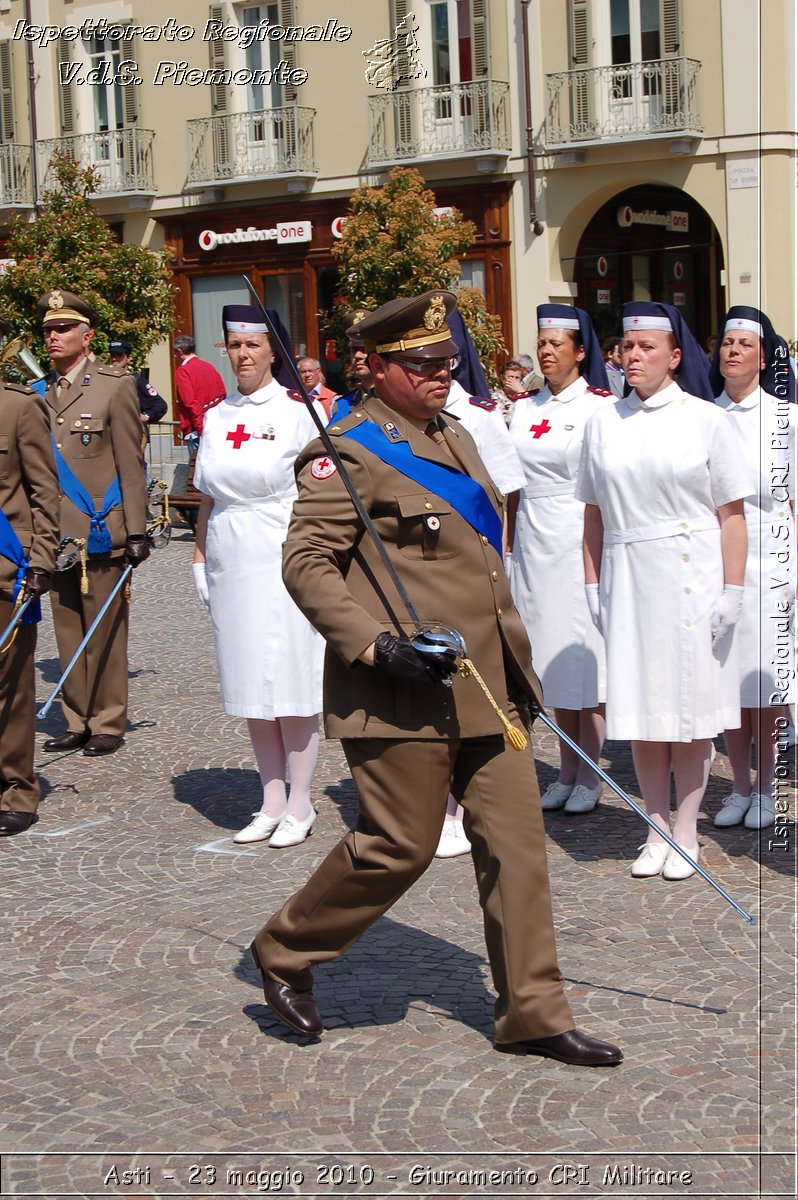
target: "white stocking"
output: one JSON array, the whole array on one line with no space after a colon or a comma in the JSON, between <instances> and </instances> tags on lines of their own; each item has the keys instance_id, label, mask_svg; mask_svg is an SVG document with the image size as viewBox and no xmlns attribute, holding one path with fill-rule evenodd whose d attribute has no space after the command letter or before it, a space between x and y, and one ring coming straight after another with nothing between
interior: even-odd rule
<instances>
[{"instance_id":1,"label":"white stocking","mask_svg":"<svg viewBox=\"0 0 798 1200\"><path fill-rule=\"evenodd\" d=\"M307 819L311 813L311 786L319 749L319 715L308 717L282 717L278 719L290 781L290 787L286 813L301 820Z\"/></svg>"},{"instance_id":2,"label":"white stocking","mask_svg":"<svg viewBox=\"0 0 798 1200\"><path fill-rule=\"evenodd\" d=\"M262 812L273 818L281 818L286 810L286 788L285 783L286 757L278 721L262 719L248 719L247 723L263 789Z\"/></svg>"}]
</instances>

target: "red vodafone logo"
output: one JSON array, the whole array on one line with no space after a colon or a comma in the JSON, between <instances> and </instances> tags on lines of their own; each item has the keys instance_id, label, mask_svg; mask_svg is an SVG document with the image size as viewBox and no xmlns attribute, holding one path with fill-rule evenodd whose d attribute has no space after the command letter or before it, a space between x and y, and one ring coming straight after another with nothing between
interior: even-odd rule
<instances>
[{"instance_id":1,"label":"red vodafone logo","mask_svg":"<svg viewBox=\"0 0 798 1200\"><path fill-rule=\"evenodd\" d=\"M215 249L218 244L218 236L215 231L207 229L201 232L198 238L199 245L202 250L209 251Z\"/></svg>"},{"instance_id":2,"label":"red vodafone logo","mask_svg":"<svg viewBox=\"0 0 798 1200\"><path fill-rule=\"evenodd\" d=\"M343 229L347 219L345 216L340 216L333 219L331 223L331 231L334 238L339 239L342 237Z\"/></svg>"}]
</instances>

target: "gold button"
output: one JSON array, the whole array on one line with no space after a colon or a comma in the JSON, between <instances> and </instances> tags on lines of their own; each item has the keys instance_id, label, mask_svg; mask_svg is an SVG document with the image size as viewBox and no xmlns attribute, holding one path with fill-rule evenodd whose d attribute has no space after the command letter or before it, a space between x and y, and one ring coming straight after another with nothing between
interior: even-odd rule
<instances>
[{"instance_id":1,"label":"gold button","mask_svg":"<svg viewBox=\"0 0 798 1200\"><path fill-rule=\"evenodd\" d=\"M57 420L57 422L59 425L64 423L64 418L60 417L58 417Z\"/></svg>"},{"instance_id":2,"label":"gold button","mask_svg":"<svg viewBox=\"0 0 798 1200\"><path fill-rule=\"evenodd\" d=\"M489 544L489 540L486 536L482 535L482 541L484 545L488 545Z\"/></svg>"},{"instance_id":3,"label":"gold button","mask_svg":"<svg viewBox=\"0 0 798 1200\"><path fill-rule=\"evenodd\" d=\"M430 510L433 508L432 504L426 501L425 505L425 509Z\"/></svg>"},{"instance_id":4,"label":"gold button","mask_svg":"<svg viewBox=\"0 0 798 1200\"><path fill-rule=\"evenodd\" d=\"M499 580L498 579L498 572L494 570L491 574L491 578L495 581Z\"/></svg>"},{"instance_id":5,"label":"gold button","mask_svg":"<svg viewBox=\"0 0 798 1200\"><path fill-rule=\"evenodd\" d=\"M60 449L62 448L62 444L61 443L57 443L57 448Z\"/></svg>"},{"instance_id":6,"label":"gold button","mask_svg":"<svg viewBox=\"0 0 798 1200\"><path fill-rule=\"evenodd\" d=\"M500 619L502 615L502 611L500 608L498 609L497 610L497 615Z\"/></svg>"},{"instance_id":7,"label":"gold button","mask_svg":"<svg viewBox=\"0 0 798 1200\"><path fill-rule=\"evenodd\" d=\"M690 556L687 554L683 554L682 557L682 561L686 563L690 561Z\"/></svg>"},{"instance_id":8,"label":"gold button","mask_svg":"<svg viewBox=\"0 0 798 1200\"><path fill-rule=\"evenodd\" d=\"M689 527L688 523L684 522L682 523L681 524L681 528L686 531Z\"/></svg>"},{"instance_id":9,"label":"gold button","mask_svg":"<svg viewBox=\"0 0 798 1200\"><path fill-rule=\"evenodd\" d=\"M688 586L683 589L685 594L691 594L692 589Z\"/></svg>"}]
</instances>

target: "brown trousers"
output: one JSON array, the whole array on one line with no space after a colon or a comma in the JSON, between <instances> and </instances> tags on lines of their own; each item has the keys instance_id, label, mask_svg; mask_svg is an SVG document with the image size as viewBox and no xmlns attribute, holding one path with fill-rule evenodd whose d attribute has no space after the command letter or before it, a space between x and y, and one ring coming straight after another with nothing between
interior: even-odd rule
<instances>
[{"instance_id":1,"label":"brown trousers","mask_svg":"<svg viewBox=\"0 0 798 1200\"><path fill-rule=\"evenodd\" d=\"M128 694L128 622L129 606L122 587L69 676L62 691L62 705L69 731L78 733L88 729L92 735L107 734L122 737L126 731ZM124 568L123 558L89 562L88 571L89 592L85 596L80 593L80 567L54 574L51 596L54 625L62 671L66 667L95 617L118 581Z\"/></svg>"},{"instance_id":2,"label":"brown trousers","mask_svg":"<svg viewBox=\"0 0 798 1200\"><path fill-rule=\"evenodd\" d=\"M37 636L37 625L18 625L13 643L0 654L0 811L36 812L39 798L39 785L34 772L35 722L35 679L34 660ZM5 594L0 600L0 633L13 617L13 601Z\"/></svg>"},{"instance_id":3,"label":"brown trousers","mask_svg":"<svg viewBox=\"0 0 798 1200\"><path fill-rule=\"evenodd\" d=\"M495 1008L496 1042L509 1042L559 1034L575 1026L564 993L556 958L542 816L532 754L512 752L499 735L460 741L344 740L343 748L361 799L357 826L332 850L305 885L271 918L255 939L260 960L270 974L300 991L311 988L311 966L337 958L423 874L435 854L450 789L465 808L465 827L471 842L491 971L498 996Z\"/></svg>"}]
</instances>

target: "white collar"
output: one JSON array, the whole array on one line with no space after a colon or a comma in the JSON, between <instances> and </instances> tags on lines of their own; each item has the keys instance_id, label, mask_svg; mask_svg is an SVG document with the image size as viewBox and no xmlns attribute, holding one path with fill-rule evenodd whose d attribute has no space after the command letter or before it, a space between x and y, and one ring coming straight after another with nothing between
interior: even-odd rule
<instances>
[{"instance_id":1,"label":"white collar","mask_svg":"<svg viewBox=\"0 0 798 1200\"><path fill-rule=\"evenodd\" d=\"M750 411L756 409L760 406L762 399L762 389L758 386L751 393L738 402L734 401L725 390L714 402L728 411Z\"/></svg>"},{"instance_id":2,"label":"white collar","mask_svg":"<svg viewBox=\"0 0 798 1200\"><path fill-rule=\"evenodd\" d=\"M273 377L269 384L249 395L243 395L237 390L231 396L227 397L227 402L236 407L240 407L248 403L260 405L274 399L285 390Z\"/></svg>"},{"instance_id":3,"label":"white collar","mask_svg":"<svg viewBox=\"0 0 798 1200\"><path fill-rule=\"evenodd\" d=\"M673 382L657 392L644 401L634 389L624 400L632 411L651 411L664 407L684 393L677 383Z\"/></svg>"},{"instance_id":4,"label":"white collar","mask_svg":"<svg viewBox=\"0 0 798 1200\"><path fill-rule=\"evenodd\" d=\"M551 393L548 383L546 384L545 389L548 393L546 398L561 403L568 403L578 396L583 394L586 390L588 385L585 377L580 375L573 383L569 385L556 395Z\"/></svg>"}]
</instances>

